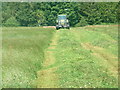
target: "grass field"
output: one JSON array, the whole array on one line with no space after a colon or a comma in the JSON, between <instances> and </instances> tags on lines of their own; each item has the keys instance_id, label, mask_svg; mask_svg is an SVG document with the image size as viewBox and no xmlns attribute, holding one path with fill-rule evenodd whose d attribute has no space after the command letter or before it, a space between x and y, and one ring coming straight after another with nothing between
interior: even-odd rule
<instances>
[{"instance_id":1,"label":"grass field","mask_svg":"<svg viewBox=\"0 0 120 90\"><path fill-rule=\"evenodd\" d=\"M71 30L61 30L59 33L61 37L60 38L58 41L58 43L56 51L56 64L60 65L60 66L56 72L59 74L60 78L60 82L59 83L60 87L68 88L116 88L118 85L118 77L117 73L118 67L117 68L118 62L118 58L117 57L118 53L117 48L118 48L117 44L118 34L117 36L118 30L117 32L118 28L117 26L102 26L98 27L92 26L94 27L85 27L71 28Z\"/></svg>"},{"instance_id":2,"label":"grass field","mask_svg":"<svg viewBox=\"0 0 120 90\"><path fill-rule=\"evenodd\" d=\"M21 88L19 87L24 88L34 87L37 85L34 85L33 81L36 77L37 79L36 72L41 69L41 63L43 62L44 58L44 51L49 45L51 39L53 35L54 31L52 28L52 30L48 28L44 28L44 31L43 28L36 27L34 28L24 27L20 27L14 28L10 27L12 28L3 28L2 32L3 34L3 42L2 40L3 46L3 52L2 69L3 87L10 88L8 87Z\"/></svg>"},{"instance_id":3,"label":"grass field","mask_svg":"<svg viewBox=\"0 0 120 90\"><path fill-rule=\"evenodd\" d=\"M30 27L8 28L3 28L3 67L2 65L3 71L3 87L22 87L26 88L31 87L38 87L36 86L43 87L52 87L51 84L54 87L67 88L117 88L118 86L118 44L117 46L118 40L118 27L115 25L100 25L96 26L91 26L71 28L70 30L65 29L61 29L56 31L55 30L54 28L46 28ZM37 82L36 81L36 77L37 79L38 77ZM42 84L39 82L42 81ZM49 79L47 80L44 79ZM54 85L59 85L57 86Z\"/></svg>"}]
</instances>

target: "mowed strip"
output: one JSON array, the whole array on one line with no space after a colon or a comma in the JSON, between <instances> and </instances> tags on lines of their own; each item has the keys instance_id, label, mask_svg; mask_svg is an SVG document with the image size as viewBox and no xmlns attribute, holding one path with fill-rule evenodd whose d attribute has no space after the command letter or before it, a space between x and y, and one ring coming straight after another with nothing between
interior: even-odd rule
<instances>
[{"instance_id":1,"label":"mowed strip","mask_svg":"<svg viewBox=\"0 0 120 90\"><path fill-rule=\"evenodd\" d=\"M81 44L84 48L88 50L92 50L93 51L92 55L93 55L100 59L100 64L101 64L105 67L106 65L106 67L109 71L110 72L112 73L110 74L116 77L118 76L118 60L117 62L118 57L114 55L107 52L106 51L104 48L99 48L101 47L94 46L89 43L81 43Z\"/></svg>"},{"instance_id":2,"label":"mowed strip","mask_svg":"<svg viewBox=\"0 0 120 90\"><path fill-rule=\"evenodd\" d=\"M55 63L55 59L54 54L55 52L54 51L56 47L57 43L58 35L57 33L58 31L54 34L51 44L50 42L50 46L46 49L44 53L45 57L45 59L42 65L42 70L38 71L37 74L38 79L37 80L37 88L57 88L58 86L58 74L57 76L55 72L57 68L58 67L46 68L49 67Z\"/></svg>"},{"instance_id":3,"label":"mowed strip","mask_svg":"<svg viewBox=\"0 0 120 90\"><path fill-rule=\"evenodd\" d=\"M118 65L117 56L117 52L116 54L117 48L117 37L116 39L117 32L116 27L112 27L113 31L111 31L111 27L107 27L103 26L105 27L98 27L94 28L88 27L90 28L82 27L72 28L69 30L66 29L62 30L61 28L60 33L60 35L57 46L56 47L56 51L57 51L55 55L56 57L56 64L60 64L63 66L60 66L57 70L58 75L59 73L59 83L60 87L65 88L96 88L94 87L101 88L113 88L118 87L118 78L117 63Z\"/></svg>"},{"instance_id":4,"label":"mowed strip","mask_svg":"<svg viewBox=\"0 0 120 90\"><path fill-rule=\"evenodd\" d=\"M114 39L109 36L109 34L107 34L101 31L103 31L103 30L100 31L99 28L99 27L103 27L102 28L102 29L104 29L103 26L104 28L105 26L105 30L109 30L111 32L109 29L111 28L109 27L114 27L113 32L114 34L115 32L117 37L117 31L114 31L115 28L116 30L117 25L112 26L108 25L104 26L98 25L96 26L92 26L91 25L92 29L85 28L78 31L75 31L75 29L72 33L76 36L77 39L81 40L81 44L83 48L92 52L91 55L95 56L98 61L99 61L101 65L107 69L108 69L109 73L110 72L109 74L114 76L117 77L118 77L118 59L117 55L115 55L109 52L107 47L108 47L112 46L111 45L115 47L114 44L117 44L117 40ZM104 43L107 44L105 43L109 43L108 46L103 48L103 47L101 47L100 48L100 44L103 44L103 46L104 46ZM100 32L97 31L93 30L95 31L91 30L96 28L93 27L97 27L96 30L98 29ZM96 46L92 44L96 43L96 42L99 42L98 45L96 44ZM104 40L102 42L101 38L101 36ZM117 47L115 48L116 50L117 52ZM79 35L77 34L78 32L79 34ZM96 40L97 37L97 41ZM88 35L89 34L91 35ZM116 43L113 43L114 42Z\"/></svg>"}]
</instances>

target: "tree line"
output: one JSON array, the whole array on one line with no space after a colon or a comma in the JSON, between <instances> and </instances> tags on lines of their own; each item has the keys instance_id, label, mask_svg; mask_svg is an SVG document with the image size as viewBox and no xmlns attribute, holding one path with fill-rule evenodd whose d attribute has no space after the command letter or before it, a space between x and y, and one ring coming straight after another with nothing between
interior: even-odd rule
<instances>
[{"instance_id":1,"label":"tree line","mask_svg":"<svg viewBox=\"0 0 120 90\"><path fill-rule=\"evenodd\" d=\"M118 9L118 7L119 3L115 2L39 2L41 3L33 2L21 2L23 3L17 2L3 2L2 5L2 25L5 26L55 26L56 23L57 15L62 14L66 14L68 19L71 26L80 26L91 25L102 24L113 23L117 23L118 21L117 15Z\"/></svg>"}]
</instances>

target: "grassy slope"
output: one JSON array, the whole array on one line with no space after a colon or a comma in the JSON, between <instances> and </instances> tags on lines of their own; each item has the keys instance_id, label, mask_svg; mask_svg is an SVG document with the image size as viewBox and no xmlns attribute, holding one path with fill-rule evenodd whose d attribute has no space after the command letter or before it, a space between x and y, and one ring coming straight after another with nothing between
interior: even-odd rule
<instances>
[{"instance_id":1,"label":"grassy slope","mask_svg":"<svg viewBox=\"0 0 120 90\"><path fill-rule=\"evenodd\" d=\"M59 32L60 36L60 37L56 51L56 63L57 65L61 65L58 69L57 73L59 74L60 83L60 87L71 88L90 88L90 87L109 88L117 87L118 81L116 71L117 73L117 54L118 56L117 49L117 39L118 35L117 34L117 29L119 29L115 26L110 26L108 27L89 27L77 28L73 28L70 30L62 30Z\"/></svg>"},{"instance_id":2,"label":"grassy slope","mask_svg":"<svg viewBox=\"0 0 120 90\"><path fill-rule=\"evenodd\" d=\"M47 48L53 35L54 31L51 29L46 28L46 29L35 27L37 28L22 27L16 28L12 27L14 28L3 28L3 53L2 51L3 55L2 67L3 71L3 87L10 88L8 87L26 88L31 87L35 87L33 83L34 83L33 81L36 77L36 72L41 69L41 63L43 62L44 58L44 52L45 48Z\"/></svg>"}]
</instances>

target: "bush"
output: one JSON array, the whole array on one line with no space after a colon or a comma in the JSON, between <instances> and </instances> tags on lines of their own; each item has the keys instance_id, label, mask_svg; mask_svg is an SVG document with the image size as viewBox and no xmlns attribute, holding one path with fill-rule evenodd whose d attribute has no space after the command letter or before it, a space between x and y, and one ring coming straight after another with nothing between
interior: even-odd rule
<instances>
[{"instance_id":1,"label":"bush","mask_svg":"<svg viewBox=\"0 0 120 90\"><path fill-rule=\"evenodd\" d=\"M20 24L16 19L15 17L11 17L2 25L6 26L10 26L11 27L16 26L20 26Z\"/></svg>"},{"instance_id":2,"label":"bush","mask_svg":"<svg viewBox=\"0 0 120 90\"><path fill-rule=\"evenodd\" d=\"M82 27L88 25L88 24L84 17L82 17L80 21L80 22L75 25L77 27Z\"/></svg>"}]
</instances>

